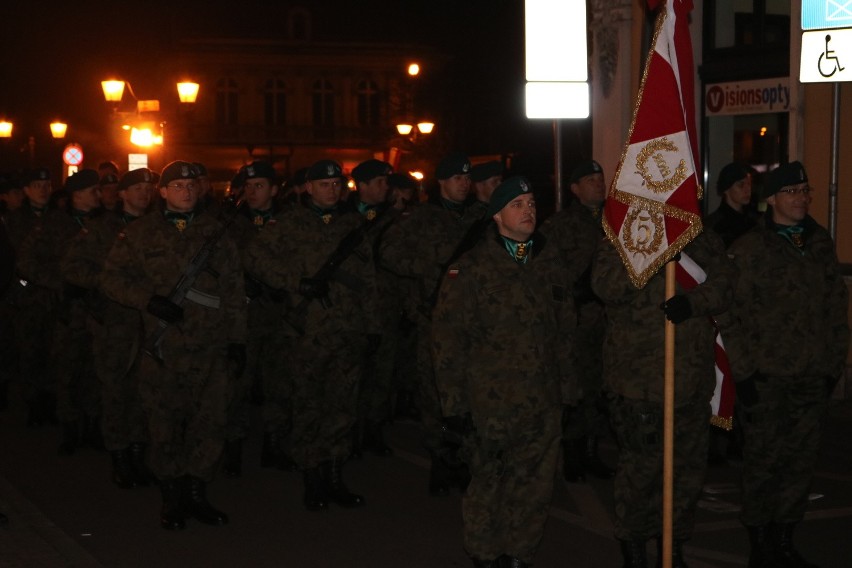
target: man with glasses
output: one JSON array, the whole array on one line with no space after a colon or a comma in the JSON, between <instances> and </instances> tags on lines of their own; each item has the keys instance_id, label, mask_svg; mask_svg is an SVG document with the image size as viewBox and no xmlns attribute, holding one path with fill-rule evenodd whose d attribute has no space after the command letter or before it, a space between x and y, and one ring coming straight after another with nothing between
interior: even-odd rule
<instances>
[{"instance_id":1,"label":"man with glasses","mask_svg":"<svg viewBox=\"0 0 852 568\"><path fill-rule=\"evenodd\" d=\"M820 442L822 418L835 385L844 370L849 340L847 289L841 276L831 236L808 214L812 193L804 167L798 161L783 165L769 173L765 187L768 211L754 229L737 240L728 251L741 272L731 313L742 332L724 335L735 377L738 399L744 410L743 501L741 520L748 530L752 548L749 567L788 566L811 567L793 547L792 535L795 525L803 519Z\"/></svg>"},{"instance_id":2,"label":"man with glasses","mask_svg":"<svg viewBox=\"0 0 852 568\"><path fill-rule=\"evenodd\" d=\"M228 234L221 234L220 222L208 212L198 210L197 168L191 163L177 160L164 168L159 181L159 192L165 203L163 211L154 211L129 225L118 237L107 259L100 283L108 298L141 311L146 337L144 347L147 354L140 358L140 394L148 423L150 468L159 480L163 499L161 527L172 530L184 528L186 516L207 524L220 526L228 522L228 515L211 507L206 497L206 485L211 480L224 446L224 432L233 379L241 375L245 362L246 311L242 268L236 244ZM184 300L178 304L168 298L176 284L186 275L191 261L202 247L211 243L215 249L205 267L195 278ZM159 348L150 344L153 333L164 329Z\"/></svg>"}]
</instances>

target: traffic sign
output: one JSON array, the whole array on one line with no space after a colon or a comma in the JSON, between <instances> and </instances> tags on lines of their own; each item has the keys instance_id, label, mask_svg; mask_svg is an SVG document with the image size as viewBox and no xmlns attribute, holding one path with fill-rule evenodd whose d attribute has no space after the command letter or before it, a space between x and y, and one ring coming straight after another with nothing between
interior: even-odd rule
<instances>
[{"instance_id":1,"label":"traffic sign","mask_svg":"<svg viewBox=\"0 0 852 568\"><path fill-rule=\"evenodd\" d=\"M64 164L71 166L79 166L83 160L83 149L79 144L73 143L66 146L62 153Z\"/></svg>"},{"instance_id":2,"label":"traffic sign","mask_svg":"<svg viewBox=\"0 0 852 568\"><path fill-rule=\"evenodd\" d=\"M852 28L806 32L802 34L802 44L799 79L803 83L852 81Z\"/></svg>"},{"instance_id":3,"label":"traffic sign","mask_svg":"<svg viewBox=\"0 0 852 568\"><path fill-rule=\"evenodd\" d=\"M852 0L802 0L802 20L801 24L802 30L808 30L831 29L852 27Z\"/></svg>"}]
</instances>

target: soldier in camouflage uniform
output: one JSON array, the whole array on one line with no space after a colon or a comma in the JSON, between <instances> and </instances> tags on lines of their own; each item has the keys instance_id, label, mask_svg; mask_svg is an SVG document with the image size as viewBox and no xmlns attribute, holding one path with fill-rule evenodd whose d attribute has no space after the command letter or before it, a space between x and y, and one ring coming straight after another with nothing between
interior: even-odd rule
<instances>
[{"instance_id":1,"label":"soldier in camouflage uniform","mask_svg":"<svg viewBox=\"0 0 852 568\"><path fill-rule=\"evenodd\" d=\"M535 201L527 180L513 176L502 183L493 193L487 213L496 223L497 232L487 235L480 244L448 268L433 317L433 347L436 378L448 433L463 438L463 453L473 476L463 498L464 544L476 567L526 567L532 562L546 522L558 460L562 405L571 402L569 381L573 379L572 338L577 319L567 282L567 269L559 250L534 231L536 226Z\"/></svg>"},{"instance_id":2,"label":"soldier in camouflage uniform","mask_svg":"<svg viewBox=\"0 0 852 568\"><path fill-rule=\"evenodd\" d=\"M61 279L61 260L77 233L85 232L92 215L100 206L97 171L84 168L68 178L64 188L71 198L69 211L58 209L48 211L22 243L18 259L18 267L22 277L33 285L50 291L57 299L54 312L56 319L50 351L51 364L56 386L56 414L63 426L59 452L64 455L72 455L82 440L96 448L102 446L99 421L100 415L100 396L92 362L91 347L91 334L88 328L86 302L87 291Z\"/></svg>"},{"instance_id":3,"label":"soldier in camouflage uniform","mask_svg":"<svg viewBox=\"0 0 852 568\"><path fill-rule=\"evenodd\" d=\"M481 211L483 216L487 210L491 196L496 188L503 181L503 166L501 162L495 160L477 164L472 166L471 171L471 187L475 202L469 206L474 213Z\"/></svg>"},{"instance_id":4,"label":"soldier in camouflage uniform","mask_svg":"<svg viewBox=\"0 0 852 568\"><path fill-rule=\"evenodd\" d=\"M218 220L206 212L197 210L196 167L189 162L177 161L165 166L159 181L159 192L165 203L164 211L154 211L129 225L118 237L107 259L101 279L101 287L108 297L142 313L147 349L151 354L140 359L140 392L148 424L149 445L149 466L159 480L163 499L161 526L167 529L183 529L187 515L207 524L220 525L227 523L227 515L211 506L206 497L206 485L212 478L224 446L224 430L233 387L231 378L240 376L245 365L245 296L239 251ZM218 235L215 250L179 306L167 297L185 273L191 260L208 241ZM164 328L159 347L150 343L151 336Z\"/></svg>"},{"instance_id":5,"label":"soldier in camouflage uniform","mask_svg":"<svg viewBox=\"0 0 852 568\"><path fill-rule=\"evenodd\" d=\"M615 536L620 542L627 567L646 567L645 549L647 540L662 533L662 488L664 357L664 321L659 309L665 298L665 271L661 270L640 290L633 285L620 256L612 244L604 239L598 248L591 272L592 290L605 304L607 324L603 353L604 388L610 400L610 421L619 446L618 465L614 481L615 513L616 517ZM708 274L705 282L688 291L680 290L662 306L668 319L677 325L677 349L675 357L675 424L673 520L673 567L684 566L681 544L692 535L695 508L701 489L707 464L708 425L711 417L710 401L715 387L714 327L707 317L724 312L730 304L736 280L736 270L725 254L722 240L713 231L704 231L685 247L685 252Z\"/></svg>"},{"instance_id":6,"label":"soldier in camouflage uniform","mask_svg":"<svg viewBox=\"0 0 852 568\"><path fill-rule=\"evenodd\" d=\"M441 190L438 198L415 208L409 217L389 228L380 246L381 263L384 268L401 277L411 279L416 289L411 300L416 307L408 311L416 322L418 342L417 362L418 400L424 443L431 456L429 491L435 495L448 494L452 480L465 486L466 476L453 475L459 473L455 449L444 442L441 435L441 409L435 383L431 354L431 314L437 295L438 287L448 264L462 252L472 247L482 233L484 210L472 211L465 206L470 189L470 163L466 155L450 154L441 160L435 172Z\"/></svg>"},{"instance_id":7,"label":"soldier in camouflage uniform","mask_svg":"<svg viewBox=\"0 0 852 568\"><path fill-rule=\"evenodd\" d=\"M125 227L145 214L151 202L153 187L153 172L145 167L127 172L119 181L116 190L120 202L117 211L107 211L91 220L87 225L87 230L76 237L62 260L61 267L63 281L86 291L89 322L92 328L92 348L95 372L100 383L102 416L101 425L105 447L112 456L112 481L121 488L149 485L152 479L145 463L147 431L139 394L136 358L141 355L142 323L138 310L120 304L105 297L100 291L100 278L105 261L117 236Z\"/></svg>"},{"instance_id":8,"label":"soldier in camouflage uniform","mask_svg":"<svg viewBox=\"0 0 852 568\"><path fill-rule=\"evenodd\" d=\"M393 389L394 356L397 343L396 329L402 314L395 296L398 278L388 272L377 267L376 274L379 327L383 332L375 351L368 354L359 396L359 420L356 426L353 455L359 455L362 449L380 456L387 456L393 453L384 441L383 426L390 419L391 401ZM375 255L385 232L400 215L400 210L393 208L388 201L388 178L392 170L390 163L372 159L357 165L351 172L357 187L357 197L353 205L370 225L367 235Z\"/></svg>"},{"instance_id":9,"label":"soldier in camouflage uniform","mask_svg":"<svg viewBox=\"0 0 852 568\"><path fill-rule=\"evenodd\" d=\"M245 251L244 265L251 276L289 298L292 306L286 317L299 335L292 350L284 355L292 383L292 457L303 471L305 488L304 503L308 510L326 510L330 500L344 507L358 507L364 504L363 497L349 491L342 479L342 465L351 452L352 430L356 420L359 384L365 355L370 343L375 344L379 330L375 310L375 272L369 243L362 240L351 254L335 259L338 266L329 279L315 277L342 241L363 225L363 217L355 212L340 213L339 200L341 166L332 160L322 160L312 165L308 173L309 206L290 209L281 214L254 239Z\"/></svg>"},{"instance_id":10,"label":"soldier in camouflage uniform","mask_svg":"<svg viewBox=\"0 0 852 568\"><path fill-rule=\"evenodd\" d=\"M28 285L22 286L14 280L8 293L18 315L15 319L15 334L21 380L24 385L24 398L29 410L26 424L36 428L47 421L55 422L55 387L48 368L49 359L44 354L51 344L54 318L53 312L57 301L57 294L52 290L35 284L31 285L24 278L18 278ZM49 210L49 203L52 187L49 169L39 168L25 172L22 180L25 197L23 205L5 217L8 234L13 248L18 256L22 242Z\"/></svg>"},{"instance_id":11,"label":"soldier in camouflage uniform","mask_svg":"<svg viewBox=\"0 0 852 568\"><path fill-rule=\"evenodd\" d=\"M770 173L765 186L769 208L757 226L734 243L728 251L741 272L731 312L743 335L724 335L736 382L738 401L744 408L743 503L741 518L749 533L752 546L749 567L814 567L800 556L792 544L793 527L803 519L821 438L821 425L829 397L844 369L849 341L847 315L848 297L829 233L808 215L811 198L807 174L800 162L783 165Z\"/></svg>"},{"instance_id":12,"label":"soldier in camouflage uniform","mask_svg":"<svg viewBox=\"0 0 852 568\"><path fill-rule=\"evenodd\" d=\"M570 189L574 196L566 209L553 215L543 224L541 231L561 252L570 269L572 293L578 314L577 342L578 404L567 409L563 418L563 475L568 482L583 481L587 473L601 479L610 479L615 472L602 462L598 454L598 439L607 431L607 420L602 392L602 349L606 321L602 302L591 289L591 266L595 251L604 235L601 225L601 214L606 192L603 170L595 160L587 160L577 165L571 172Z\"/></svg>"}]
</instances>

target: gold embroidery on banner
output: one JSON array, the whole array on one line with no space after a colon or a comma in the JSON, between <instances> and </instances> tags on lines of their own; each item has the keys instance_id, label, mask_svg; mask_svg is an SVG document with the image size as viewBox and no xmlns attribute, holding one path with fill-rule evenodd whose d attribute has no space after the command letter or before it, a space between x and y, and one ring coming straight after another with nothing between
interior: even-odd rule
<instances>
[{"instance_id":1,"label":"gold embroidery on banner","mask_svg":"<svg viewBox=\"0 0 852 568\"><path fill-rule=\"evenodd\" d=\"M632 253L648 256L658 252L661 244L664 231L664 219L660 213L646 210L635 209L625 217L623 233L625 248Z\"/></svg>"},{"instance_id":2,"label":"gold embroidery on banner","mask_svg":"<svg viewBox=\"0 0 852 568\"><path fill-rule=\"evenodd\" d=\"M636 162L637 173L643 178L648 189L655 193L669 193L681 185L688 175L685 160L681 159L673 174L662 154L663 151L672 152L679 152L678 147L665 137L647 143L637 155ZM648 160L652 158L663 179L659 181L654 180L648 168Z\"/></svg>"}]
</instances>

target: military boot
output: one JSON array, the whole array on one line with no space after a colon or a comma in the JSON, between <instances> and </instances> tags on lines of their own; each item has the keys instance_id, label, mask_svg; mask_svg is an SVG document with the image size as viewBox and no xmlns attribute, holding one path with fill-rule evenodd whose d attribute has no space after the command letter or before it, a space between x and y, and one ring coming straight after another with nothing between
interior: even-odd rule
<instances>
[{"instance_id":1,"label":"military boot","mask_svg":"<svg viewBox=\"0 0 852 568\"><path fill-rule=\"evenodd\" d=\"M798 552L795 548L792 541L793 531L795 527L795 523L784 523L775 525L774 529L775 559L775 565L781 568L818 568L818 566L805 560Z\"/></svg>"},{"instance_id":2,"label":"military boot","mask_svg":"<svg viewBox=\"0 0 852 568\"><path fill-rule=\"evenodd\" d=\"M80 444L80 426L77 420L65 422L63 423L61 429L61 438L58 450L59 454L65 456L69 456L73 455Z\"/></svg>"},{"instance_id":3,"label":"military boot","mask_svg":"<svg viewBox=\"0 0 852 568\"><path fill-rule=\"evenodd\" d=\"M585 460L584 452L586 447L584 438L579 439L563 440L562 444L563 456L563 476L566 481L570 483L577 483L585 480L584 464Z\"/></svg>"},{"instance_id":4,"label":"military boot","mask_svg":"<svg viewBox=\"0 0 852 568\"><path fill-rule=\"evenodd\" d=\"M362 443L362 448L378 456L384 457L393 455L393 451L385 442L383 434L383 423L380 421L367 420L364 424Z\"/></svg>"},{"instance_id":5,"label":"military boot","mask_svg":"<svg viewBox=\"0 0 852 568\"><path fill-rule=\"evenodd\" d=\"M672 544L672 559L671 568L688 568L688 566L685 562L683 554L683 541L681 540L675 539ZM657 557L656 568L662 568L663 564L663 556L662 551L663 545L662 538L657 538Z\"/></svg>"},{"instance_id":6,"label":"military boot","mask_svg":"<svg viewBox=\"0 0 852 568\"><path fill-rule=\"evenodd\" d=\"M774 544L771 532L771 527L767 525L759 526L746 526L747 529L751 548L749 557L748 568L774 568L776 565Z\"/></svg>"},{"instance_id":7,"label":"military boot","mask_svg":"<svg viewBox=\"0 0 852 568\"><path fill-rule=\"evenodd\" d=\"M585 452L583 466L584 470L599 479L611 479L615 471L602 462L599 456L598 445L598 437L593 435L585 437Z\"/></svg>"},{"instance_id":8,"label":"military boot","mask_svg":"<svg viewBox=\"0 0 852 568\"><path fill-rule=\"evenodd\" d=\"M619 540L624 561L623 568L647 568L646 542L643 540Z\"/></svg>"},{"instance_id":9,"label":"military boot","mask_svg":"<svg viewBox=\"0 0 852 568\"><path fill-rule=\"evenodd\" d=\"M242 469L242 440L229 440L225 442L224 451L223 471L227 477L236 478L241 477Z\"/></svg>"},{"instance_id":10,"label":"military boot","mask_svg":"<svg viewBox=\"0 0 852 568\"><path fill-rule=\"evenodd\" d=\"M328 499L325 484L318 468L314 467L304 471L304 484L305 488L304 499L304 503L307 510L314 511L326 510L328 507Z\"/></svg>"},{"instance_id":11,"label":"military boot","mask_svg":"<svg viewBox=\"0 0 852 568\"><path fill-rule=\"evenodd\" d=\"M112 450L111 453L113 467L112 472L112 480L119 488L128 489L135 487L135 482L128 449Z\"/></svg>"},{"instance_id":12,"label":"military boot","mask_svg":"<svg viewBox=\"0 0 852 568\"><path fill-rule=\"evenodd\" d=\"M184 487L184 507L187 514L192 517L201 522L209 525L220 526L228 523L228 516L224 513L212 507L207 500L206 495L206 483L201 479L194 476L188 475L183 477Z\"/></svg>"},{"instance_id":13,"label":"military boot","mask_svg":"<svg viewBox=\"0 0 852 568\"><path fill-rule=\"evenodd\" d=\"M183 508L183 485L178 479L170 478L160 480L160 486L162 498L161 519L161 525L164 529L171 530L176 530L185 528L185 512Z\"/></svg>"},{"instance_id":14,"label":"military boot","mask_svg":"<svg viewBox=\"0 0 852 568\"><path fill-rule=\"evenodd\" d=\"M321 464L320 468L330 500L339 505L345 508L355 508L365 505L365 499L360 495L351 493L342 480L342 470L343 460L339 458L335 458Z\"/></svg>"},{"instance_id":15,"label":"military boot","mask_svg":"<svg viewBox=\"0 0 852 568\"><path fill-rule=\"evenodd\" d=\"M148 468L146 462L146 447L144 443L138 442L134 442L129 446L130 464L136 486L146 487L152 484L156 481L154 476Z\"/></svg>"}]
</instances>

